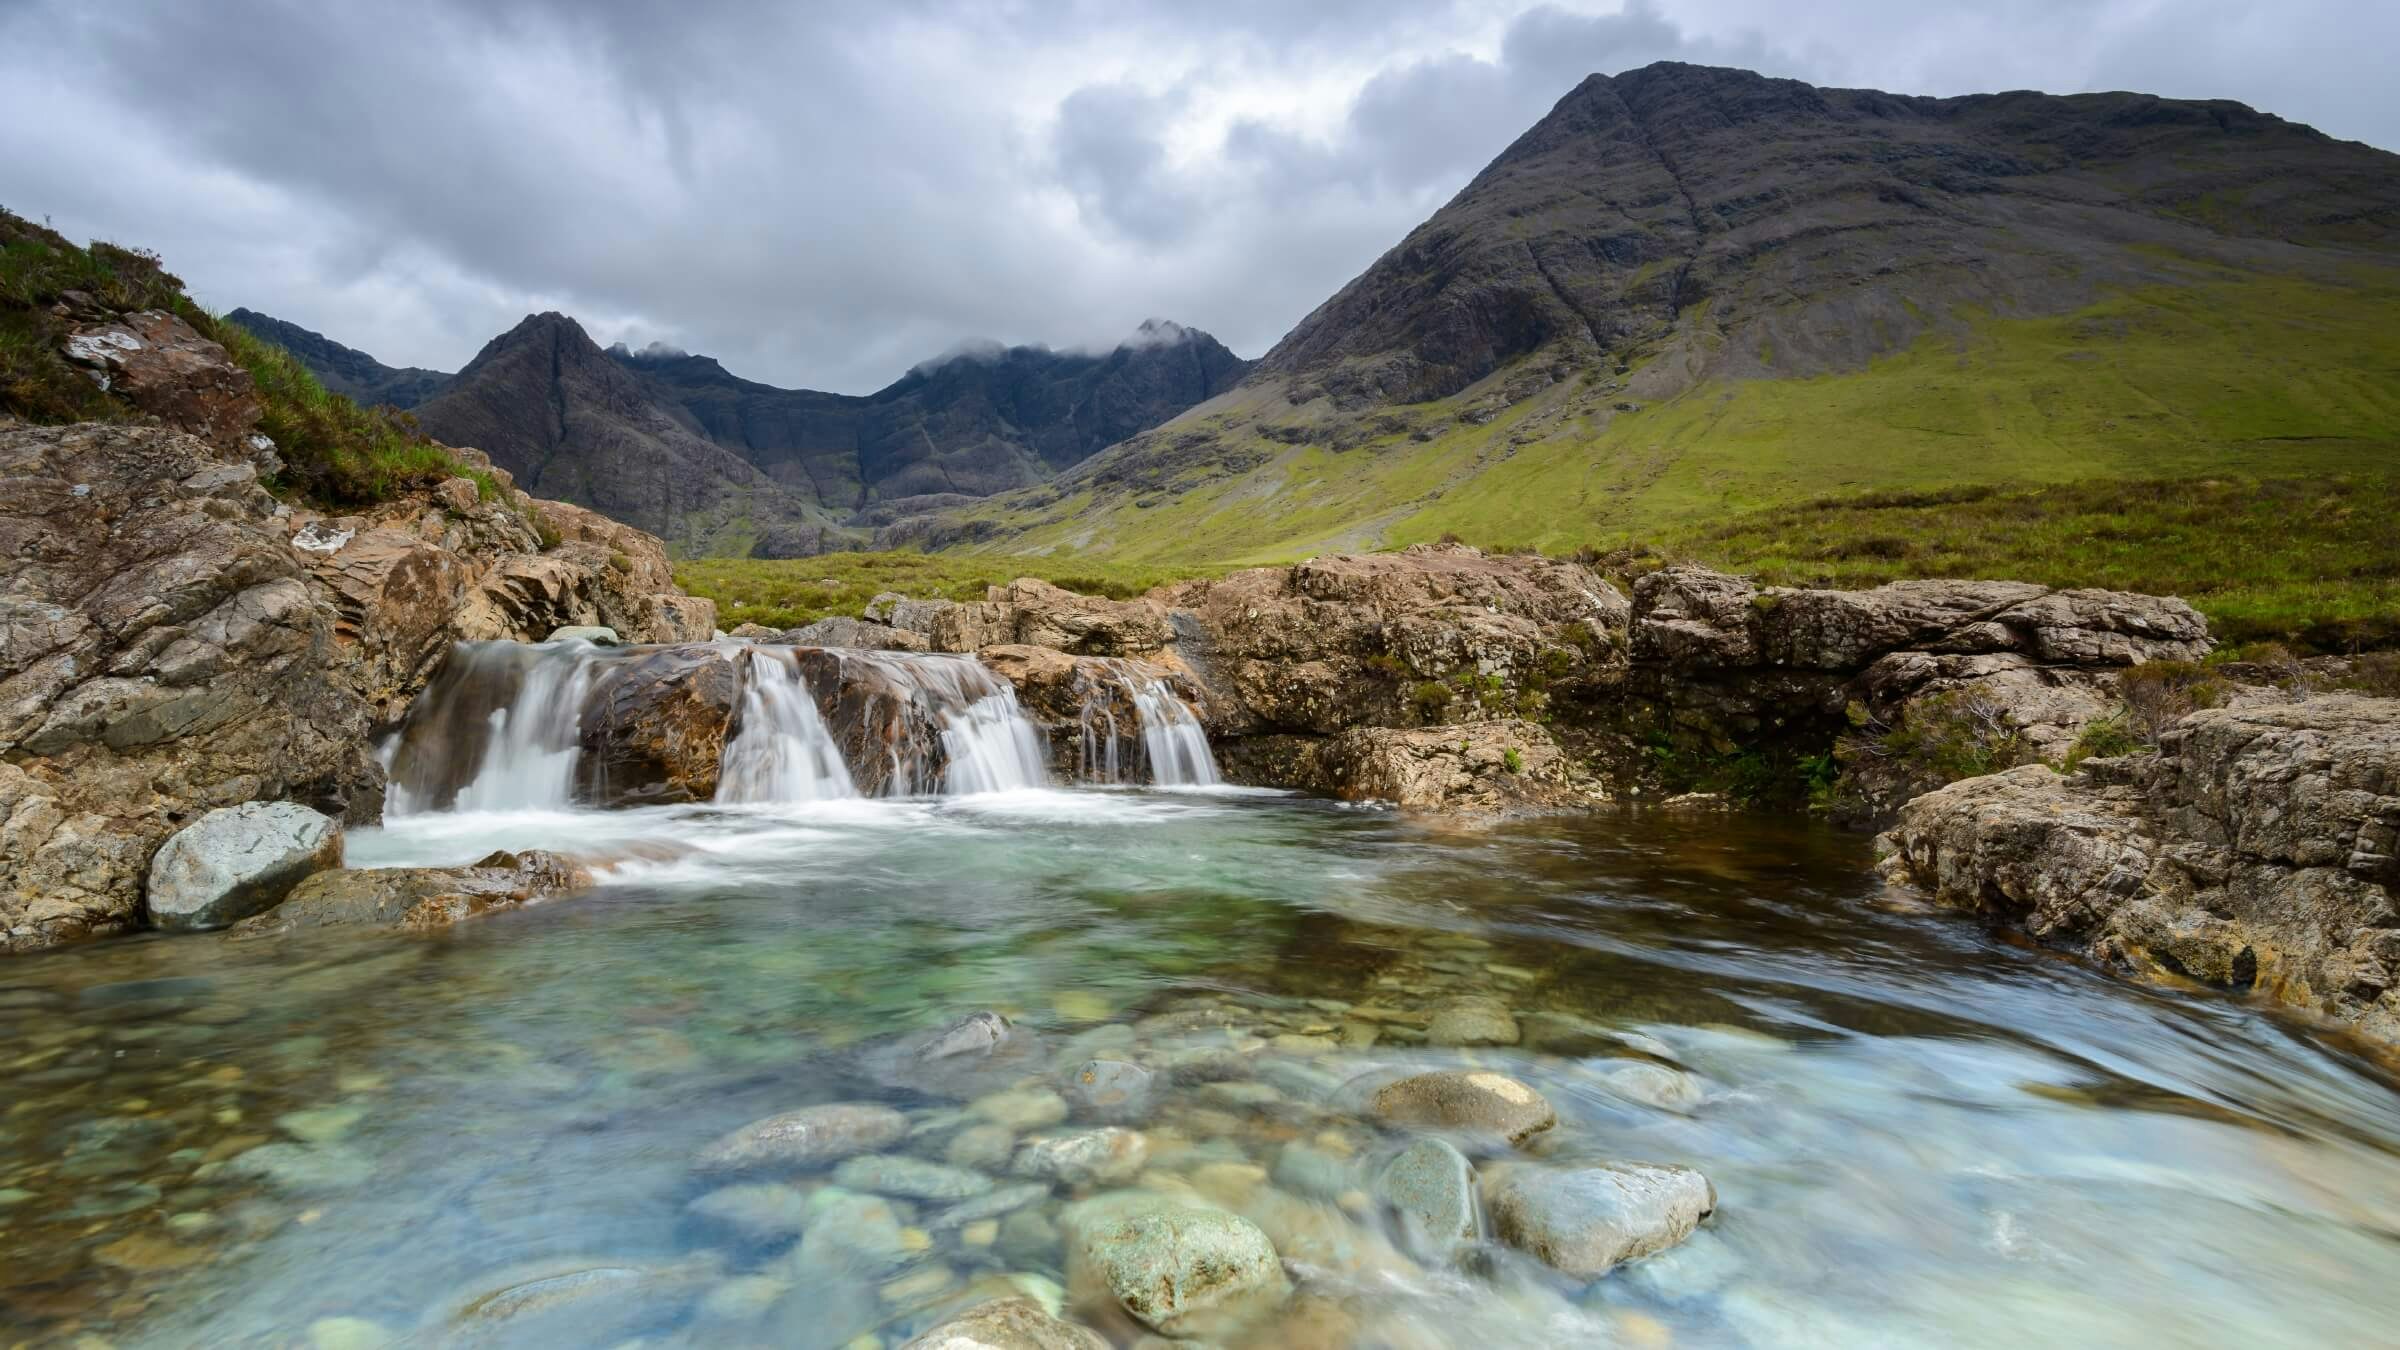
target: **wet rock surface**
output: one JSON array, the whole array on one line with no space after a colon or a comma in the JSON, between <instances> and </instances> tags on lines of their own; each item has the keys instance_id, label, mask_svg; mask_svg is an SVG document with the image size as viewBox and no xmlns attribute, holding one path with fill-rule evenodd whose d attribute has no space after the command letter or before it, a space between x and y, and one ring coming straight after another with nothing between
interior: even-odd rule
<instances>
[{"instance_id":1,"label":"wet rock surface","mask_svg":"<svg viewBox=\"0 0 2400 1350\"><path fill-rule=\"evenodd\" d=\"M1716 1193L1705 1177L1690 1168L1623 1163L1594 1167L1543 1167L1519 1164L1496 1169L1483 1179L1484 1194L1496 1236L1565 1274L1581 1279L1597 1279L1622 1262L1664 1250L1685 1239L1716 1207Z\"/></svg>"},{"instance_id":2,"label":"wet rock surface","mask_svg":"<svg viewBox=\"0 0 2400 1350\"><path fill-rule=\"evenodd\" d=\"M1914 799L1882 841L1887 877L1925 890L1941 903L1984 912L2051 942L2120 966L2267 996L2331 1016L2386 1044L2400 1043L2400 780L2400 700L2323 695L2298 699L2270 698L2193 713L2166 732L2157 754L2089 762L2070 776L2037 765L1961 782Z\"/></svg>"},{"instance_id":3,"label":"wet rock surface","mask_svg":"<svg viewBox=\"0 0 2400 1350\"><path fill-rule=\"evenodd\" d=\"M261 483L272 450L165 425L0 426L0 475L10 482L0 514L0 804L0 950L26 950L132 928L154 851L172 834L212 809L254 801L290 800L352 824L376 817L384 778L369 737L408 708L453 640L478 637L540 638L565 623L605 623L643 639L705 637L714 608L676 593L657 542L581 511L525 499L451 501L435 491L410 495L357 515L329 517L280 503ZM561 541L546 549L530 517L550 520Z\"/></svg>"},{"instance_id":4,"label":"wet rock surface","mask_svg":"<svg viewBox=\"0 0 2400 1350\"><path fill-rule=\"evenodd\" d=\"M1517 1144L1557 1124L1556 1110L1539 1092L1517 1079L1496 1072L1451 1070L1414 1075L1386 1085L1375 1092L1371 1104L1374 1114L1388 1121L1497 1135Z\"/></svg>"},{"instance_id":5,"label":"wet rock surface","mask_svg":"<svg viewBox=\"0 0 2400 1350\"><path fill-rule=\"evenodd\" d=\"M699 1154L694 1163L703 1172L723 1173L771 1167L805 1167L825 1164L895 1142L907 1133L908 1119L893 1108L873 1103L838 1103L800 1109L756 1121L718 1139Z\"/></svg>"},{"instance_id":6,"label":"wet rock surface","mask_svg":"<svg viewBox=\"0 0 2400 1350\"><path fill-rule=\"evenodd\" d=\"M536 850L496 853L467 868L374 868L321 871L298 884L278 906L234 925L233 933L241 937L277 936L324 928L384 928L423 932L442 929L461 921L574 893L590 884L590 873L569 858Z\"/></svg>"},{"instance_id":7,"label":"wet rock surface","mask_svg":"<svg viewBox=\"0 0 2400 1350\"><path fill-rule=\"evenodd\" d=\"M222 927L274 906L310 874L341 866L342 842L339 824L320 813L292 802L255 802L214 810L169 838L151 860L145 895L148 918L159 928L177 932Z\"/></svg>"},{"instance_id":8,"label":"wet rock surface","mask_svg":"<svg viewBox=\"0 0 2400 1350\"><path fill-rule=\"evenodd\" d=\"M1273 1243L1255 1224L1225 1211L1190 1206L1165 1197L1122 1192L1099 1196L1068 1209L1062 1221L1069 1235L1068 1290L1077 1305L1099 1311L1120 1310L1143 1326L1181 1339L1238 1330L1290 1294L1290 1287Z\"/></svg>"}]
</instances>

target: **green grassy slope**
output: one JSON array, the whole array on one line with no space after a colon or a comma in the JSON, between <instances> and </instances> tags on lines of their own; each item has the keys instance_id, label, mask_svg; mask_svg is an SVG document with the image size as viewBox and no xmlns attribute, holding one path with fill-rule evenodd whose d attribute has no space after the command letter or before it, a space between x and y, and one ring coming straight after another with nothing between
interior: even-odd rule
<instances>
[{"instance_id":1,"label":"green grassy slope","mask_svg":"<svg viewBox=\"0 0 2400 1350\"><path fill-rule=\"evenodd\" d=\"M1126 560L1281 560L1339 547L1402 545L1451 533L1490 543L1560 549L1669 535L1737 513L1830 494L1994 483L2233 474L2255 477L2381 471L2400 448L2400 273L2361 269L2352 286L2220 273L2189 287L2150 288L2051 319L1968 318L1961 336L1929 338L1853 373L1701 383L1677 398L1633 411L1589 410L1571 381L1510 407L1483 426L1459 420L1479 391L1410 409L1417 426L1443 428L1428 441L1397 433L1352 449L1258 443L1268 460L1246 473L1144 498L1076 499L1040 512L1048 521L987 547L1003 552L1079 549ZM975 513L1026 525L999 503Z\"/></svg>"},{"instance_id":2,"label":"green grassy slope","mask_svg":"<svg viewBox=\"0 0 2400 1350\"><path fill-rule=\"evenodd\" d=\"M1696 559L1786 582L1860 586L1907 575L1994 576L2182 594L2208 612L2225 639L2277 638L2325 648L2400 640L2400 270L2358 266L2342 283L2223 270L2187 260L2191 284L2119 293L2071 314L2033 319L1958 314L1951 330L1845 374L1704 380L1677 397L1623 412L1572 377L1506 407L1491 395L1515 376L1508 370L1450 399L1393 410L1390 431L1344 449L1281 425L1262 436L1267 402L1202 410L1169 430L1212 435L1213 447L1167 481L1130 489L1098 487L1038 506L1003 498L972 511L1009 532L965 551L1009 571L1008 555L1105 557L1119 564L1245 564L1456 537L1490 548L1615 551ZM1772 370L1773 352L1748 354Z\"/></svg>"}]
</instances>

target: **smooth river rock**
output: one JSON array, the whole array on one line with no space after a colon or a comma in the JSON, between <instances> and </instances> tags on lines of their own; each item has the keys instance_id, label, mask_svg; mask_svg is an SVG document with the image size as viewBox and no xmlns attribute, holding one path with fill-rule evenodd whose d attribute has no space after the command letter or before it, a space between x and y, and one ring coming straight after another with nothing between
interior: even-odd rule
<instances>
[{"instance_id":1,"label":"smooth river rock","mask_svg":"<svg viewBox=\"0 0 2400 1350\"><path fill-rule=\"evenodd\" d=\"M1179 1338L1211 1337L1234 1330L1285 1300L1292 1289L1273 1244L1255 1224L1233 1213L1185 1204L1170 1197L1137 1192L1113 1192L1071 1205L1061 1216L1067 1233L1069 1297L1079 1309L1119 1309L1150 1329Z\"/></svg>"},{"instance_id":2,"label":"smooth river rock","mask_svg":"<svg viewBox=\"0 0 2400 1350\"><path fill-rule=\"evenodd\" d=\"M1556 1110L1540 1093L1517 1079L1491 1071L1436 1071L1399 1080L1380 1089L1371 1100L1371 1112L1387 1122L1496 1133L1516 1144L1557 1124Z\"/></svg>"},{"instance_id":3,"label":"smooth river rock","mask_svg":"<svg viewBox=\"0 0 2400 1350\"><path fill-rule=\"evenodd\" d=\"M1428 1043L1440 1046L1514 1045L1520 1038L1520 1027L1506 1003L1490 996L1470 995L1445 1000L1435 1007L1425 1029Z\"/></svg>"},{"instance_id":4,"label":"smooth river rock","mask_svg":"<svg viewBox=\"0 0 2400 1350\"><path fill-rule=\"evenodd\" d=\"M1090 1329L1054 1318L1030 1299L1008 1298L980 1304L946 1321L903 1345L902 1350L1108 1350L1109 1343Z\"/></svg>"},{"instance_id":5,"label":"smooth river rock","mask_svg":"<svg viewBox=\"0 0 2400 1350\"><path fill-rule=\"evenodd\" d=\"M1078 1066L1069 1077L1064 1093L1078 1116L1114 1125L1138 1124L1147 1118L1155 1105L1156 1077L1150 1069L1123 1059L1092 1059Z\"/></svg>"},{"instance_id":6,"label":"smooth river rock","mask_svg":"<svg viewBox=\"0 0 2400 1350\"><path fill-rule=\"evenodd\" d=\"M1483 1193L1497 1237L1564 1273L1581 1279L1596 1279L1621 1262L1669 1248L1684 1240L1717 1206L1713 1186L1700 1172L1684 1166L1636 1163L1615 1163L1586 1167L1502 1166L1484 1176Z\"/></svg>"},{"instance_id":7,"label":"smooth river rock","mask_svg":"<svg viewBox=\"0 0 2400 1350\"><path fill-rule=\"evenodd\" d=\"M153 925L167 931L194 931L223 927L273 907L311 874L342 866L343 844L339 823L317 811L293 802L253 802L212 810L168 839L151 860L145 900Z\"/></svg>"},{"instance_id":8,"label":"smooth river rock","mask_svg":"<svg viewBox=\"0 0 2400 1350\"><path fill-rule=\"evenodd\" d=\"M880 1154L848 1158L837 1166L831 1177L836 1184L856 1190L919 1200L953 1202L985 1194L994 1188L993 1178L978 1172L900 1155Z\"/></svg>"},{"instance_id":9,"label":"smooth river rock","mask_svg":"<svg viewBox=\"0 0 2400 1350\"><path fill-rule=\"evenodd\" d=\"M1444 1140L1429 1137L1416 1142L1392 1160L1378 1176L1374 1193L1384 1204L1397 1211L1413 1232L1437 1244L1478 1237L1475 1179L1469 1160L1454 1146Z\"/></svg>"},{"instance_id":10,"label":"smooth river rock","mask_svg":"<svg viewBox=\"0 0 2400 1350\"><path fill-rule=\"evenodd\" d=\"M821 1165L884 1147L906 1135L908 1118L890 1107L869 1103L835 1103L809 1107L761 1119L723 1135L699 1153L695 1165L705 1172L736 1172L781 1166L801 1167Z\"/></svg>"},{"instance_id":11,"label":"smooth river rock","mask_svg":"<svg viewBox=\"0 0 2400 1350\"><path fill-rule=\"evenodd\" d=\"M795 1236L806 1228L808 1195L797 1187L776 1183L728 1185L695 1198L687 1208L695 1218L724 1229L745 1240L762 1243Z\"/></svg>"},{"instance_id":12,"label":"smooth river rock","mask_svg":"<svg viewBox=\"0 0 2400 1350\"><path fill-rule=\"evenodd\" d=\"M1118 1127L1103 1128L1064 1136L1030 1140L1020 1148L1010 1168L1017 1175L1058 1180L1070 1184L1127 1181L1137 1174L1149 1157L1148 1139L1140 1132Z\"/></svg>"}]
</instances>

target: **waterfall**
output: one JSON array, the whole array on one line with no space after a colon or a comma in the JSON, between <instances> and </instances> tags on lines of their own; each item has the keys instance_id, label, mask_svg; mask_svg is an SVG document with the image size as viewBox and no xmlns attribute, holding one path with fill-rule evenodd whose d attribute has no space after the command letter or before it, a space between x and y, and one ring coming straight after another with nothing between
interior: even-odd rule
<instances>
[{"instance_id":1,"label":"waterfall","mask_svg":"<svg viewBox=\"0 0 2400 1350\"><path fill-rule=\"evenodd\" d=\"M727 804L976 793L1048 786L1047 741L1019 705L1014 687L971 656L736 644L600 648L586 644L458 643L387 748L387 814L505 811L646 800L689 801L694 790ZM1153 771L1161 782L1215 781L1196 723L1170 691L1144 692L1128 681L1124 725L1141 727ZM715 731L724 735L709 786L682 749Z\"/></svg>"},{"instance_id":2,"label":"waterfall","mask_svg":"<svg viewBox=\"0 0 2400 1350\"><path fill-rule=\"evenodd\" d=\"M1191 710L1163 680L1143 676L1134 681L1132 696L1141 718L1143 738L1153 784L1160 786L1214 786L1221 782L1203 727Z\"/></svg>"},{"instance_id":3,"label":"waterfall","mask_svg":"<svg viewBox=\"0 0 2400 1350\"><path fill-rule=\"evenodd\" d=\"M573 802L579 753L579 717L604 653L593 645L577 641L534 645L497 641L459 643L389 751L385 811L392 817L439 810L482 811L560 808Z\"/></svg>"},{"instance_id":4,"label":"waterfall","mask_svg":"<svg viewBox=\"0 0 2400 1350\"><path fill-rule=\"evenodd\" d=\"M997 689L965 707L944 712L943 740L948 756L944 791L952 795L1046 786L1048 781L1042 738L1019 708L1013 688L996 679Z\"/></svg>"},{"instance_id":5,"label":"waterfall","mask_svg":"<svg viewBox=\"0 0 2400 1350\"><path fill-rule=\"evenodd\" d=\"M1082 776L1089 781L1115 783L1144 780L1158 786L1210 786L1222 782L1199 719L1165 679L1149 669L1121 660L1110 659L1091 662L1097 673L1079 673L1082 697L1079 719L1082 748ZM1130 762L1137 748L1140 763Z\"/></svg>"},{"instance_id":6,"label":"waterfall","mask_svg":"<svg viewBox=\"0 0 2400 1350\"><path fill-rule=\"evenodd\" d=\"M792 653L752 648L745 659L738 731L725 745L715 800L721 803L803 802L857 797L859 792Z\"/></svg>"}]
</instances>

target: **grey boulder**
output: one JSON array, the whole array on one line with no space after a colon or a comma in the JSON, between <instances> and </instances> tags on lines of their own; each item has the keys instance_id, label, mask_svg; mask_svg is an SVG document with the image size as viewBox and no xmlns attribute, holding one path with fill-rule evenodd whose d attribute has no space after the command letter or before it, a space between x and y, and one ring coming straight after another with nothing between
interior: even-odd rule
<instances>
[{"instance_id":1,"label":"grey boulder","mask_svg":"<svg viewBox=\"0 0 2400 1350\"><path fill-rule=\"evenodd\" d=\"M291 802L253 802L212 810L168 839L151 860L145 900L154 926L167 931L194 931L224 927L277 905L302 881L315 873L342 866L343 844L339 823L311 808Z\"/></svg>"},{"instance_id":2,"label":"grey boulder","mask_svg":"<svg viewBox=\"0 0 2400 1350\"><path fill-rule=\"evenodd\" d=\"M1596 1279L1622 1262L1670 1248L1686 1239L1717 1206L1713 1186L1701 1173L1689 1167L1638 1163L1613 1163L1583 1167L1504 1166L1484 1177L1484 1198L1497 1238L1578 1279Z\"/></svg>"}]
</instances>

